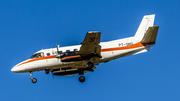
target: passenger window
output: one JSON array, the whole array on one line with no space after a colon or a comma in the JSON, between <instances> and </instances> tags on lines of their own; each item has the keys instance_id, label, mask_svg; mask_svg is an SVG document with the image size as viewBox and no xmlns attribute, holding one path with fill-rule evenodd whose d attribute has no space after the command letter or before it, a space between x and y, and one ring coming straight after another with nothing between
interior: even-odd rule
<instances>
[{"instance_id":1,"label":"passenger window","mask_svg":"<svg viewBox=\"0 0 180 101\"><path fill-rule=\"evenodd\" d=\"M50 56L50 53L47 53L47 56Z\"/></svg>"},{"instance_id":2,"label":"passenger window","mask_svg":"<svg viewBox=\"0 0 180 101\"><path fill-rule=\"evenodd\" d=\"M66 52L70 52L70 50L66 50Z\"/></svg>"},{"instance_id":3,"label":"passenger window","mask_svg":"<svg viewBox=\"0 0 180 101\"><path fill-rule=\"evenodd\" d=\"M62 54L62 51L58 51L58 54Z\"/></svg>"}]
</instances>

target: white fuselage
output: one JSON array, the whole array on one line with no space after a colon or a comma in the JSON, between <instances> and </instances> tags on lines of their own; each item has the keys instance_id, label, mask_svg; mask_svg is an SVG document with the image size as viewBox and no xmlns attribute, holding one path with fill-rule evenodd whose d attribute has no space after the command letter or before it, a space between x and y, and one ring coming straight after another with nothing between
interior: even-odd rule
<instances>
[{"instance_id":1,"label":"white fuselage","mask_svg":"<svg viewBox=\"0 0 180 101\"><path fill-rule=\"evenodd\" d=\"M126 38L112 41L106 42L102 42L100 43L101 47L101 54L102 58L100 59L100 63L105 62L118 58L130 55L132 55L148 51L149 47L153 45L153 44L148 45L144 46L140 43L139 42L135 43L134 38L135 37L128 37L130 38ZM61 62L61 59L55 57L57 54L57 49L55 48L52 48L48 49L44 49L37 52L35 53L43 53L43 57L28 59L18 64L11 69L12 72L20 73L25 72L29 72L45 70L47 68L51 69L62 68L71 67L75 65L75 62ZM68 50L72 51L76 49L77 50L79 50L81 46L82 45L77 45L73 46L61 47L60 46L59 51L65 52ZM99 64L98 62L97 65Z\"/></svg>"},{"instance_id":2,"label":"white fuselage","mask_svg":"<svg viewBox=\"0 0 180 101\"><path fill-rule=\"evenodd\" d=\"M99 55L102 55L98 57L102 57L103 58L98 58L97 61L93 62L94 66L99 65L99 63L111 61L111 60L126 56L133 55L149 51L150 47L155 44L157 33L159 27L157 26L153 26L154 22L155 15L148 15L144 16L139 27L137 31L133 37L123 38L125 39L120 39L112 41L98 43L101 47L101 51ZM72 62L62 62L60 58L55 57L57 54L58 53L56 48L51 48L49 49L44 49L37 52L32 55L31 58L24 61L18 64L11 69L11 71L16 73L31 72L44 70L49 69L50 71L54 69L58 69L61 70L61 68L66 68L71 67L71 69L87 68L87 61L91 61L92 62L91 60L71 61ZM59 49L59 52L78 51L76 52L80 51L81 45L77 45L73 46L61 47ZM85 47L85 51L88 51L88 47L87 50ZM96 60L95 58L93 59Z\"/></svg>"}]
</instances>

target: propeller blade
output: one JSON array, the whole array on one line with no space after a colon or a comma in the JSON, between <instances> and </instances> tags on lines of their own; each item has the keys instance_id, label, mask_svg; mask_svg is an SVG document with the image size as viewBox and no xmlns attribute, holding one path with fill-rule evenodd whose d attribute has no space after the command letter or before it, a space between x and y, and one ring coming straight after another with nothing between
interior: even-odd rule
<instances>
[{"instance_id":1,"label":"propeller blade","mask_svg":"<svg viewBox=\"0 0 180 101\"><path fill-rule=\"evenodd\" d=\"M57 54L59 54L59 46L61 45L56 45L57 49Z\"/></svg>"}]
</instances>

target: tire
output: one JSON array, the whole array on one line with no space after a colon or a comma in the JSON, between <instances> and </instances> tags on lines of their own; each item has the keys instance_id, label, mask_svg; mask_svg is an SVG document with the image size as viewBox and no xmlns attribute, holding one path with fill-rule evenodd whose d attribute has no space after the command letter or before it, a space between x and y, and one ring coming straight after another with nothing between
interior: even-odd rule
<instances>
[{"instance_id":1,"label":"tire","mask_svg":"<svg viewBox=\"0 0 180 101\"><path fill-rule=\"evenodd\" d=\"M36 83L37 81L37 79L36 78L32 78L32 83Z\"/></svg>"},{"instance_id":2,"label":"tire","mask_svg":"<svg viewBox=\"0 0 180 101\"><path fill-rule=\"evenodd\" d=\"M46 74L49 74L49 71L45 71Z\"/></svg>"},{"instance_id":3,"label":"tire","mask_svg":"<svg viewBox=\"0 0 180 101\"><path fill-rule=\"evenodd\" d=\"M45 69L45 73L48 74L49 74L49 69Z\"/></svg>"},{"instance_id":4,"label":"tire","mask_svg":"<svg viewBox=\"0 0 180 101\"><path fill-rule=\"evenodd\" d=\"M92 62L88 62L87 64L87 68L90 69L94 67L94 64Z\"/></svg>"},{"instance_id":5,"label":"tire","mask_svg":"<svg viewBox=\"0 0 180 101\"><path fill-rule=\"evenodd\" d=\"M79 79L80 82L84 82L85 81L85 77L84 76L80 76Z\"/></svg>"}]
</instances>

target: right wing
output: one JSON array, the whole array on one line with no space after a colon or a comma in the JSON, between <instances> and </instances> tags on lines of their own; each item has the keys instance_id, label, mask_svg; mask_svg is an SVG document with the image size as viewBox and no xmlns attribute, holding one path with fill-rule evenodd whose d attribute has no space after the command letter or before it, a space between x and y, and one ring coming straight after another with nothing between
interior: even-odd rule
<instances>
[{"instance_id":1,"label":"right wing","mask_svg":"<svg viewBox=\"0 0 180 101\"><path fill-rule=\"evenodd\" d=\"M101 34L101 32L88 32L86 35L85 39L84 40L80 49L79 54L83 55L84 54L88 54L100 52L101 48L99 46Z\"/></svg>"}]
</instances>

